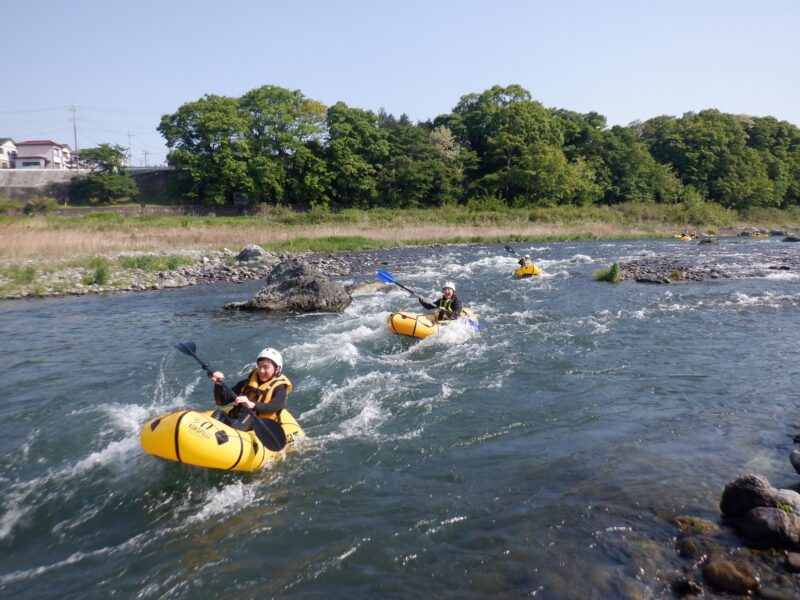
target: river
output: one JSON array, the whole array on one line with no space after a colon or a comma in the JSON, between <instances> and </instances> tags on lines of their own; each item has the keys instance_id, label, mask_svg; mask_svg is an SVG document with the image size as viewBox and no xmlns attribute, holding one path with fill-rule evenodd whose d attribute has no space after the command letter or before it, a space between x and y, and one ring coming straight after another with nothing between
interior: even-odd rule
<instances>
[{"instance_id":1,"label":"river","mask_svg":"<svg viewBox=\"0 0 800 600\"><path fill-rule=\"evenodd\" d=\"M798 246L771 239L734 238L706 248L674 240L513 244L519 253L529 252L544 275L528 279L512 279L517 257L495 244L380 251L373 271L341 278L344 283L372 279L377 269L386 269L402 284L434 300L444 279L456 281L458 296L481 317L481 332L457 325L421 341L388 333L384 319L395 310L422 311L415 298L401 289L357 296L345 313L286 317L224 311L224 303L252 298L262 283L218 284L177 290L3 302L0 323L3 351L0 375L5 391L1 414L0 595L13 599L410 598L573 598L670 597L667 582L684 564L675 551L674 515L688 514L720 522L718 503L725 483L752 471L783 487L797 480L788 460L798 423L796 397L800 376L796 350L800 273L782 270L766 277L652 285L596 282L591 273L618 260L663 253L720 253L745 256L797 251ZM214 471L160 460L142 452L138 438L140 427L153 416L183 408L211 409L212 385L192 359L172 349L172 342L195 341L198 355L235 382L265 345L281 349L294 388L288 405L310 436L280 460L255 473Z\"/></svg>"}]
</instances>

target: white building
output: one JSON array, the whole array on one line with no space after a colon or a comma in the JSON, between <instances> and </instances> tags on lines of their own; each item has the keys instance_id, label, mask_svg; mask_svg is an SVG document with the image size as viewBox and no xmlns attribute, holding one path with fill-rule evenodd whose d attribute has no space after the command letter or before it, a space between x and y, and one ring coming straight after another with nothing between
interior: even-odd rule
<instances>
[{"instance_id":1,"label":"white building","mask_svg":"<svg viewBox=\"0 0 800 600\"><path fill-rule=\"evenodd\" d=\"M71 150L69 146L65 144L61 144L48 140L37 140L35 141L26 141L17 143L17 152L15 168L66 169L72 167L72 159Z\"/></svg>"},{"instance_id":2,"label":"white building","mask_svg":"<svg viewBox=\"0 0 800 600\"><path fill-rule=\"evenodd\" d=\"M17 146L11 138L0 138L0 169L10 169L15 167L15 161L17 154Z\"/></svg>"}]
</instances>

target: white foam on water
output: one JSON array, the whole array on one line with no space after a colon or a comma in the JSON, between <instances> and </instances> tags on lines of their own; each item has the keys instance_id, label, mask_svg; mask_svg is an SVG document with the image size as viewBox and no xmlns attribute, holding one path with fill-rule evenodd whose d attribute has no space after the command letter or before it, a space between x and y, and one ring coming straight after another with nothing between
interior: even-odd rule
<instances>
[{"instance_id":1,"label":"white foam on water","mask_svg":"<svg viewBox=\"0 0 800 600\"><path fill-rule=\"evenodd\" d=\"M164 537L166 530L162 530L161 536L156 532L146 532L133 537L115 546L109 546L86 552L80 551L74 553L65 559L48 565L43 565L30 569L17 571L0 576L0 585L27 580L61 568L78 563L86 559L101 558L105 560L119 554L126 554L148 543L153 543L154 538Z\"/></svg>"},{"instance_id":2,"label":"white foam on water","mask_svg":"<svg viewBox=\"0 0 800 600\"><path fill-rule=\"evenodd\" d=\"M308 367L328 366L332 364L343 364L353 367L359 358L359 349L350 339L348 335L343 335L323 337L319 342L309 342L292 347L291 353L293 361ZM286 361L287 368L290 368L290 362Z\"/></svg>"},{"instance_id":3,"label":"white foam on water","mask_svg":"<svg viewBox=\"0 0 800 600\"><path fill-rule=\"evenodd\" d=\"M227 485L220 489L214 488L206 490L204 499L199 503L199 510L184 520L185 525L206 522L211 516L226 515L238 512L244 506L255 506L258 499L257 484L245 484L241 480Z\"/></svg>"},{"instance_id":4,"label":"white foam on water","mask_svg":"<svg viewBox=\"0 0 800 600\"><path fill-rule=\"evenodd\" d=\"M81 489L81 483L87 475L93 473L101 466L111 466L115 468L119 477L124 479L128 474L127 466L130 456L138 450L138 437L128 437L110 443L102 449L94 452L74 463L50 470L41 476L25 481L14 482L5 486L3 497L3 502L7 508L0 520L0 540L11 536L14 528L24 520L34 507L48 500L50 496L57 496L59 503L74 497ZM69 482L77 479L77 484L71 486ZM54 491L42 492L52 487Z\"/></svg>"},{"instance_id":5,"label":"white foam on water","mask_svg":"<svg viewBox=\"0 0 800 600\"><path fill-rule=\"evenodd\" d=\"M381 425L387 421L390 415L388 411L384 410L376 403L370 400L366 402L361 411L351 418L341 421L335 430L326 436L330 439L343 439L357 437L362 438L383 439L386 437L377 430Z\"/></svg>"},{"instance_id":6,"label":"white foam on water","mask_svg":"<svg viewBox=\"0 0 800 600\"><path fill-rule=\"evenodd\" d=\"M734 292L731 298L722 302L721 307L738 309L744 307L752 307L783 308L790 306L796 306L800 301L800 295L784 294L778 294L768 291L755 295L750 295L740 292Z\"/></svg>"},{"instance_id":7,"label":"white foam on water","mask_svg":"<svg viewBox=\"0 0 800 600\"><path fill-rule=\"evenodd\" d=\"M596 262L596 260L590 256L582 254L576 254L568 259L567 262L570 264L592 264Z\"/></svg>"},{"instance_id":8,"label":"white foam on water","mask_svg":"<svg viewBox=\"0 0 800 600\"><path fill-rule=\"evenodd\" d=\"M345 412L370 401L374 398L376 391L389 389L398 384L398 376L388 373L373 371L366 374L348 378L341 384L331 384L325 387L317 404L309 410L302 413L297 419L301 421L315 417L320 417L332 411L338 414Z\"/></svg>"},{"instance_id":9,"label":"white foam on water","mask_svg":"<svg viewBox=\"0 0 800 600\"><path fill-rule=\"evenodd\" d=\"M800 279L800 273L784 270L770 270L765 278L772 280L779 280L792 281Z\"/></svg>"}]
</instances>

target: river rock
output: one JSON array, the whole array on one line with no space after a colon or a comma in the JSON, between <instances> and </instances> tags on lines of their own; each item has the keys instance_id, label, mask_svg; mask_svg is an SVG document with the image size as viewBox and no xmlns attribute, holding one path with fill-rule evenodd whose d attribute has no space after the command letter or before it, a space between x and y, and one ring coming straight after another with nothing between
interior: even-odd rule
<instances>
[{"instance_id":1,"label":"river rock","mask_svg":"<svg viewBox=\"0 0 800 600\"><path fill-rule=\"evenodd\" d=\"M275 266L266 278L266 284L252 300L244 302L234 302L226 304L225 308L232 310L266 311L280 313L338 312L350 305L351 299L340 283L332 282L318 270L301 258L288 258Z\"/></svg>"},{"instance_id":2,"label":"river rock","mask_svg":"<svg viewBox=\"0 0 800 600\"><path fill-rule=\"evenodd\" d=\"M683 515L674 517L671 521L674 524L683 532L688 533L709 533L719 530L719 525L709 520L691 516Z\"/></svg>"},{"instance_id":3,"label":"river rock","mask_svg":"<svg viewBox=\"0 0 800 600\"><path fill-rule=\"evenodd\" d=\"M774 488L766 479L754 474L747 474L736 479L725 486L720 503L721 512L727 517L734 518L742 517L752 509L760 507L776 507L780 504L789 507L797 513L800 513L800 494L791 490Z\"/></svg>"},{"instance_id":4,"label":"river rock","mask_svg":"<svg viewBox=\"0 0 800 600\"><path fill-rule=\"evenodd\" d=\"M751 545L766 547L795 548L800 538L800 518L779 508L767 507L758 507L750 510L746 513L740 524L740 532Z\"/></svg>"},{"instance_id":5,"label":"river rock","mask_svg":"<svg viewBox=\"0 0 800 600\"><path fill-rule=\"evenodd\" d=\"M671 587L673 592L680 597L686 596L699 595L703 593L703 588L695 581L686 577L682 577L671 582Z\"/></svg>"},{"instance_id":6,"label":"river rock","mask_svg":"<svg viewBox=\"0 0 800 600\"><path fill-rule=\"evenodd\" d=\"M240 262L258 261L271 255L271 253L269 253L259 246L255 244L248 244L238 253L237 257Z\"/></svg>"},{"instance_id":7,"label":"river rock","mask_svg":"<svg viewBox=\"0 0 800 600\"><path fill-rule=\"evenodd\" d=\"M800 475L800 450L796 449L791 452L790 457L790 461L796 472Z\"/></svg>"},{"instance_id":8,"label":"river rock","mask_svg":"<svg viewBox=\"0 0 800 600\"><path fill-rule=\"evenodd\" d=\"M702 238L698 243L698 245L719 245L719 240L716 238Z\"/></svg>"},{"instance_id":9,"label":"river rock","mask_svg":"<svg viewBox=\"0 0 800 600\"><path fill-rule=\"evenodd\" d=\"M705 581L710 585L718 589L738 594L746 594L757 589L759 585L759 581L756 575L752 571L749 565L741 561L717 560L707 563L702 570L702 574Z\"/></svg>"},{"instance_id":10,"label":"river rock","mask_svg":"<svg viewBox=\"0 0 800 600\"><path fill-rule=\"evenodd\" d=\"M800 242L800 236L789 235L791 236L789 236L784 237L781 241L784 242Z\"/></svg>"}]
</instances>

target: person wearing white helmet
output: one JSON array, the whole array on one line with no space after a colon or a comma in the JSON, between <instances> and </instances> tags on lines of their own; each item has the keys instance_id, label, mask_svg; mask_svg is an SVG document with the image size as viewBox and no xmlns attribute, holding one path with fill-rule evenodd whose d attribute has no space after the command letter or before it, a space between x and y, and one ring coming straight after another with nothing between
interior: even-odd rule
<instances>
[{"instance_id":1,"label":"person wearing white helmet","mask_svg":"<svg viewBox=\"0 0 800 600\"><path fill-rule=\"evenodd\" d=\"M529 266L532 264L530 255L526 254L523 258L521 258L518 262L522 267Z\"/></svg>"},{"instance_id":2,"label":"person wearing white helmet","mask_svg":"<svg viewBox=\"0 0 800 600\"><path fill-rule=\"evenodd\" d=\"M227 413L223 410L215 411L212 416L225 423L241 430L251 430L254 425L251 415L245 411L239 411L238 406L243 405L250 409L259 417L279 421L280 412L286 408L288 394L292 389L292 385L288 378L282 374L283 361L281 353L272 348L265 348L258 354L255 367L246 378L236 383L229 391L219 383L226 377L219 371L214 372L211 377L215 383L214 394L216 405L223 406L233 402L234 408Z\"/></svg>"},{"instance_id":3,"label":"person wearing white helmet","mask_svg":"<svg viewBox=\"0 0 800 600\"><path fill-rule=\"evenodd\" d=\"M436 317L437 321L444 321L458 319L461 315L462 307L462 303L455 293L455 283L448 281L443 284L442 291L442 297L434 303L430 303L425 301L422 295L418 296L419 302L427 309L433 309L437 310Z\"/></svg>"}]
</instances>

